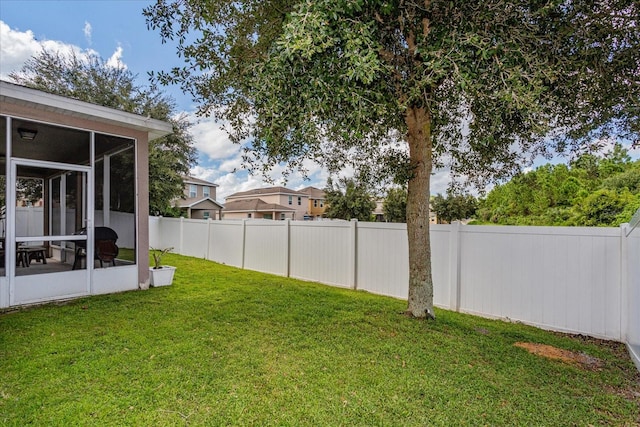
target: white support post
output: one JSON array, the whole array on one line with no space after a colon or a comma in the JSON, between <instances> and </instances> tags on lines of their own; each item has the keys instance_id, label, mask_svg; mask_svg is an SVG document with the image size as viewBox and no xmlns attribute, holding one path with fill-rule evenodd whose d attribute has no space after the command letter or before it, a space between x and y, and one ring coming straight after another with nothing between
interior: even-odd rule
<instances>
[{"instance_id":1,"label":"white support post","mask_svg":"<svg viewBox=\"0 0 640 427\"><path fill-rule=\"evenodd\" d=\"M184 236L184 217L180 217L179 236L179 246L178 253L180 254L184 254L183 250Z\"/></svg>"},{"instance_id":2,"label":"white support post","mask_svg":"<svg viewBox=\"0 0 640 427\"><path fill-rule=\"evenodd\" d=\"M624 342L628 342L629 313L629 293L631 284L629 278L629 266L628 237L630 233L630 225L627 223L620 225L620 242L621 246L620 257L620 332L620 340Z\"/></svg>"},{"instance_id":3,"label":"white support post","mask_svg":"<svg viewBox=\"0 0 640 427\"><path fill-rule=\"evenodd\" d=\"M454 311L459 311L460 307L460 293L461 289L460 276L460 221L456 221L450 224L449 245L449 278L448 283L450 294L449 308Z\"/></svg>"},{"instance_id":4,"label":"white support post","mask_svg":"<svg viewBox=\"0 0 640 427\"><path fill-rule=\"evenodd\" d=\"M241 251L242 249L241 260L241 268L244 269L245 267L245 263L246 243L246 229L247 219L243 219L242 222L242 244Z\"/></svg>"},{"instance_id":5,"label":"white support post","mask_svg":"<svg viewBox=\"0 0 640 427\"><path fill-rule=\"evenodd\" d=\"M205 258L206 260L210 260L210 254L211 238L212 224L212 220L209 216L209 218L207 218L207 245L205 253Z\"/></svg>"},{"instance_id":6,"label":"white support post","mask_svg":"<svg viewBox=\"0 0 640 427\"><path fill-rule=\"evenodd\" d=\"M286 252L285 256L284 277L290 277L290 268L291 248L290 231L291 223L291 219L288 218L284 220L285 232Z\"/></svg>"},{"instance_id":7,"label":"white support post","mask_svg":"<svg viewBox=\"0 0 640 427\"><path fill-rule=\"evenodd\" d=\"M16 183L11 160L12 156L12 147L11 143L12 133L12 117L6 117L5 142L5 211L4 248L3 246L5 261L5 291L0 297L0 307L7 307L14 304L14 285L13 280L15 273L16 262L15 233L15 216L16 204L15 187Z\"/></svg>"},{"instance_id":8,"label":"white support post","mask_svg":"<svg viewBox=\"0 0 640 427\"><path fill-rule=\"evenodd\" d=\"M110 195L111 191L110 186L110 177L111 169L110 162L111 156L106 154L103 158L103 192L102 196L103 198L102 202L103 208L103 225L106 227L110 227Z\"/></svg>"},{"instance_id":9,"label":"white support post","mask_svg":"<svg viewBox=\"0 0 640 427\"><path fill-rule=\"evenodd\" d=\"M350 270L348 279L349 281L348 286L353 289L357 289L357 257L358 253L357 242L357 235L358 219L352 219L350 223L350 246L349 244L350 252L350 261L349 266Z\"/></svg>"}]
</instances>

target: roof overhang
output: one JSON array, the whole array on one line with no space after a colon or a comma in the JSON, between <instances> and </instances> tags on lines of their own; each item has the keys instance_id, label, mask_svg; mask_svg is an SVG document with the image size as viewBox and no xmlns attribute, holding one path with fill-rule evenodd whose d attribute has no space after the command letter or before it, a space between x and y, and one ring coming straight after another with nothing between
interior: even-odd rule
<instances>
[{"instance_id":1,"label":"roof overhang","mask_svg":"<svg viewBox=\"0 0 640 427\"><path fill-rule=\"evenodd\" d=\"M219 208L223 210L224 206L209 197L204 197L206 198L196 199L182 200L178 200L177 204L179 208L191 208L201 203L209 201Z\"/></svg>"},{"instance_id":2,"label":"roof overhang","mask_svg":"<svg viewBox=\"0 0 640 427\"><path fill-rule=\"evenodd\" d=\"M117 125L148 133L148 139L153 140L171 134L173 129L171 124L163 121L85 102L49 93L0 80L0 102L20 105L32 109L53 112L63 115L85 119L112 125Z\"/></svg>"}]
</instances>

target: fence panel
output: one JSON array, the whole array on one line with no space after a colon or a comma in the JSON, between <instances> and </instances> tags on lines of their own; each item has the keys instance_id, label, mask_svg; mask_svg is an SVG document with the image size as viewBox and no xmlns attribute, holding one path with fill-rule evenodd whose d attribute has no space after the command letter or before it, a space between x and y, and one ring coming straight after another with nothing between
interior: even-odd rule
<instances>
[{"instance_id":1,"label":"fence panel","mask_svg":"<svg viewBox=\"0 0 640 427\"><path fill-rule=\"evenodd\" d=\"M195 219L182 219L182 237L181 241L183 254L199 258L207 258L208 248L208 240L209 226L207 221Z\"/></svg>"},{"instance_id":2,"label":"fence panel","mask_svg":"<svg viewBox=\"0 0 640 427\"><path fill-rule=\"evenodd\" d=\"M134 248L135 246L136 233L135 220L135 215L131 213L113 211L109 211L109 227L115 230L118 235L118 239L117 243L120 248ZM95 213L95 226L103 226L104 222L103 211L97 210Z\"/></svg>"},{"instance_id":3,"label":"fence panel","mask_svg":"<svg viewBox=\"0 0 640 427\"><path fill-rule=\"evenodd\" d=\"M451 283L450 270L457 267L451 265L452 262L457 264L457 253L455 259L451 259L450 248L451 226L447 225L430 225L431 258L432 268L432 276L434 287L434 305L441 307L455 309L455 307L451 307L451 303L450 299L453 286L457 286L455 283ZM408 296L408 289L402 297L406 299Z\"/></svg>"},{"instance_id":4,"label":"fence panel","mask_svg":"<svg viewBox=\"0 0 640 427\"><path fill-rule=\"evenodd\" d=\"M315 222L291 221L290 226L290 260L289 273L291 277L306 280L315 281L341 287L350 287L353 279L354 260L352 250L352 223L348 222L329 221Z\"/></svg>"},{"instance_id":5,"label":"fence panel","mask_svg":"<svg viewBox=\"0 0 640 427\"><path fill-rule=\"evenodd\" d=\"M364 223L358 223L357 240L358 251L357 262L357 288L374 293L401 298L407 298L408 292L408 273L409 269L406 224Z\"/></svg>"},{"instance_id":6,"label":"fence panel","mask_svg":"<svg viewBox=\"0 0 640 427\"><path fill-rule=\"evenodd\" d=\"M286 236L286 231L287 221L254 220L245 222L246 230L244 252L244 268L257 271L287 276L288 242Z\"/></svg>"},{"instance_id":7,"label":"fence panel","mask_svg":"<svg viewBox=\"0 0 640 427\"><path fill-rule=\"evenodd\" d=\"M44 212L42 207L16 207L15 212L16 218L15 222L16 228L16 236L39 236L44 234ZM2 232L3 232L2 236L5 235L6 230L3 228ZM4 228L4 220L2 224Z\"/></svg>"},{"instance_id":8,"label":"fence panel","mask_svg":"<svg viewBox=\"0 0 640 427\"><path fill-rule=\"evenodd\" d=\"M241 268L243 264L244 238L244 221L228 221L211 221L210 224L208 240L209 242L209 259L216 262Z\"/></svg>"},{"instance_id":9,"label":"fence panel","mask_svg":"<svg viewBox=\"0 0 640 427\"><path fill-rule=\"evenodd\" d=\"M157 248L165 247L162 244L163 226L161 217L151 216L149 218L149 243L150 247Z\"/></svg>"},{"instance_id":10,"label":"fence panel","mask_svg":"<svg viewBox=\"0 0 640 427\"><path fill-rule=\"evenodd\" d=\"M461 230L461 285L460 308L464 311L493 317L508 318L551 329L589 334L595 336L617 339L621 338L620 319L620 233L618 229L593 228L537 227L492 227L469 226Z\"/></svg>"},{"instance_id":11,"label":"fence panel","mask_svg":"<svg viewBox=\"0 0 640 427\"><path fill-rule=\"evenodd\" d=\"M149 239L159 243L159 246L152 246L158 249L173 247L175 253L180 253L182 237L181 222L179 218L164 218L160 217L160 223L161 232L160 239Z\"/></svg>"}]
</instances>

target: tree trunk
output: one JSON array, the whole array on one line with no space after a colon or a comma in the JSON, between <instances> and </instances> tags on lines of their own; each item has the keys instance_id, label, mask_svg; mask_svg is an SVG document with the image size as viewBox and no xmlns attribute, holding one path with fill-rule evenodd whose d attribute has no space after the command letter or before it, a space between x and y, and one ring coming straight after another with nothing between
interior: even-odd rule
<instances>
[{"instance_id":1,"label":"tree trunk","mask_svg":"<svg viewBox=\"0 0 640 427\"><path fill-rule=\"evenodd\" d=\"M427 108L412 107L407 110L405 117L408 130L407 136L412 170L412 176L408 184L407 213L407 226L409 250L409 282L407 314L420 318L428 317L435 318L433 308L433 284L431 266L431 257L429 223L430 180L432 168L431 115Z\"/></svg>"}]
</instances>

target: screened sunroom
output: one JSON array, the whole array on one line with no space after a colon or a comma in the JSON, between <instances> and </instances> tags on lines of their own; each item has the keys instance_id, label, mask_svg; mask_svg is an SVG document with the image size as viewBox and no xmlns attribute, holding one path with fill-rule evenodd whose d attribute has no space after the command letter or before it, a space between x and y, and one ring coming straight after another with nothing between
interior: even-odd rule
<instances>
[{"instance_id":1,"label":"screened sunroom","mask_svg":"<svg viewBox=\"0 0 640 427\"><path fill-rule=\"evenodd\" d=\"M0 308L89 295L136 289L148 283L148 141L171 133L171 127L168 123L58 96L0 81L0 167L4 174L0 181Z\"/></svg>"}]
</instances>

